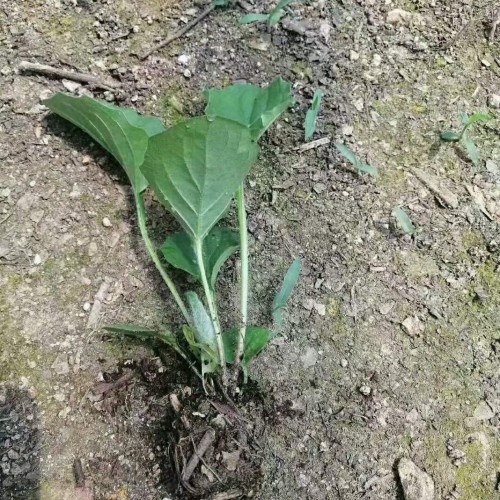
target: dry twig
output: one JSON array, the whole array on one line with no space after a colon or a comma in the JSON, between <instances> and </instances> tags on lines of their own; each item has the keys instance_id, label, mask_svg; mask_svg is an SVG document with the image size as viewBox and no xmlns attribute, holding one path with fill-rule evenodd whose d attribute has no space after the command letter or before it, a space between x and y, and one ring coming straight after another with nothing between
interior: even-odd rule
<instances>
[{"instance_id":1,"label":"dry twig","mask_svg":"<svg viewBox=\"0 0 500 500\"><path fill-rule=\"evenodd\" d=\"M216 435L214 429L208 429L202 438L198 446L194 451L183 471L181 475L181 480L184 485L188 484L190 479L199 463L201 459L215 439Z\"/></svg>"},{"instance_id":2,"label":"dry twig","mask_svg":"<svg viewBox=\"0 0 500 500\"><path fill-rule=\"evenodd\" d=\"M89 84L95 87L107 90L111 90L121 88L122 84L114 80L103 80L92 74L75 72L37 63L32 63L27 61L23 61L18 66L19 70L29 72L51 76Z\"/></svg>"},{"instance_id":3,"label":"dry twig","mask_svg":"<svg viewBox=\"0 0 500 500\"><path fill-rule=\"evenodd\" d=\"M147 52L138 58L141 60L141 61L147 59L150 55L159 50L165 47L177 39L181 37L209 15L216 7L212 2L206 9L202 11L200 15L188 23L182 28L168 37L164 40L152 48Z\"/></svg>"},{"instance_id":4,"label":"dry twig","mask_svg":"<svg viewBox=\"0 0 500 500\"><path fill-rule=\"evenodd\" d=\"M491 45L494 41L494 39L496 32L497 28L500 23L500 8L498 8L493 18L491 29L489 36L489 41Z\"/></svg>"}]
</instances>

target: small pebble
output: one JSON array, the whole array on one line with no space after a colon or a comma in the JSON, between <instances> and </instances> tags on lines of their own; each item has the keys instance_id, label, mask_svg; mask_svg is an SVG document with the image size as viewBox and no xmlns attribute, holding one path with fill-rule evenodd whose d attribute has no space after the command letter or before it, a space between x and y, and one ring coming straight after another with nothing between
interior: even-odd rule
<instances>
[{"instance_id":1,"label":"small pebble","mask_svg":"<svg viewBox=\"0 0 500 500\"><path fill-rule=\"evenodd\" d=\"M89 312L91 308L91 304L89 302L85 302L83 306L84 311Z\"/></svg>"},{"instance_id":2,"label":"small pebble","mask_svg":"<svg viewBox=\"0 0 500 500\"><path fill-rule=\"evenodd\" d=\"M109 218L108 217L104 217L102 220L102 225L105 227L112 227L112 224Z\"/></svg>"},{"instance_id":3,"label":"small pebble","mask_svg":"<svg viewBox=\"0 0 500 500\"><path fill-rule=\"evenodd\" d=\"M42 263L42 259L40 255L38 254L36 254L33 261L33 264L36 266L40 265Z\"/></svg>"},{"instance_id":4,"label":"small pebble","mask_svg":"<svg viewBox=\"0 0 500 500\"><path fill-rule=\"evenodd\" d=\"M340 362L341 367L346 368L348 365L348 361L346 359L342 359Z\"/></svg>"},{"instance_id":5,"label":"small pebble","mask_svg":"<svg viewBox=\"0 0 500 500\"><path fill-rule=\"evenodd\" d=\"M363 385L359 387L359 391L362 395L367 396L369 396L371 393L371 389L370 387L366 385Z\"/></svg>"}]
</instances>

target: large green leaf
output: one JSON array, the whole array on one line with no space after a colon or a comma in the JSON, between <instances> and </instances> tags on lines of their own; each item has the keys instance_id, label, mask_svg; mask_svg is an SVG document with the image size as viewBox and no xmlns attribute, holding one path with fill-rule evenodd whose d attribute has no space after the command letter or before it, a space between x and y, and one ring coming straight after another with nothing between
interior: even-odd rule
<instances>
[{"instance_id":1,"label":"large green leaf","mask_svg":"<svg viewBox=\"0 0 500 500\"><path fill-rule=\"evenodd\" d=\"M235 122L221 118L198 117L177 125L150 139L149 144L141 170L153 188L158 198L178 220L193 240L202 240L225 212L238 187L246 176L252 163L256 160L258 149L247 128Z\"/></svg>"},{"instance_id":2,"label":"large green leaf","mask_svg":"<svg viewBox=\"0 0 500 500\"><path fill-rule=\"evenodd\" d=\"M205 95L207 100L206 115L215 116L229 119L250 128L255 138L259 139L272 124L293 102L290 84L278 77L270 86L263 88L249 84L236 84L222 90L206 90Z\"/></svg>"},{"instance_id":3,"label":"large green leaf","mask_svg":"<svg viewBox=\"0 0 500 500\"><path fill-rule=\"evenodd\" d=\"M301 269L301 261L297 258L292 264L285 275L281 289L274 298L272 308L272 316L276 324L281 325L283 322L283 317L282 313L288 301L299 278Z\"/></svg>"},{"instance_id":4,"label":"large green leaf","mask_svg":"<svg viewBox=\"0 0 500 500\"><path fill-rule=\"evenodd\" d=\"M59 93L43 102L50 110L82 129L105 149L110 152L125 170L135 191L140 194L149 185L139 169L143 162L150 138L164 131L165 127L159 119L151 117L141 116L131 109L121 108L86 97L75 97Z\"/></svg>"},{"instance_id":5,"label":"large green leaf","mask_svg":"<svg viewBox=\"0 0 500 500\"><path fill-rule=\"evenodd\" d=\"M203 256L204 264L208 279L213 291L215 287L216 280L220 269L227 260L239 247L239 234L229 229L214 227L206 237L203 242ZM192 241L186 233L178 233L168 237L161 249L162 253L169 264L188 273L201 282L200 274Z\"/></svg>"},{"instance_id":6,"label":"large green leaf","mask_svg":"<svg viewBox=\"0 0 500 500\"><path fill-rule=\"evenodd\" d=\"M305 141L308 141L312 138L316 128L316 123L318 114L320 109L322 98L322 91L319 89L315 91L311 107L307 112L305 122Z\"/></svg>"}]
</instances>

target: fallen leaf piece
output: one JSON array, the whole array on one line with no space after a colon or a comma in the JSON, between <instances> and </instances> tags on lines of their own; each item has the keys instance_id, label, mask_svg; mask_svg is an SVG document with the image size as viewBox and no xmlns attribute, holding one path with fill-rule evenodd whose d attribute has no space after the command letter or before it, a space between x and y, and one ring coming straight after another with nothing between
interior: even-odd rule
<instances>
[{"instance_id":1,"label":"fallen leaf piece","mask_svg":"<svg viewBox=\"0 0 500 500\"><path fill-rule=\"evenodd\" d=\"M235 450L237 451L229 452L222 452L222 457L223 455L222 461L228 471L236 471L239 463L241 450Z\"/></svg>"}]
</instances>

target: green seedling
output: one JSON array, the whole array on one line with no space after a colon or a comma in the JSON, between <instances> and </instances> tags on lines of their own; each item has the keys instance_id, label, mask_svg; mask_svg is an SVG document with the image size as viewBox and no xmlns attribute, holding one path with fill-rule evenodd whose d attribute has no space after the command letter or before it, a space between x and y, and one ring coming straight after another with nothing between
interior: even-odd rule
<instances>
[{"instance_id":1,"label":"green seedling","mask_svg":"<svg viewBox=\"0 0 500 500\"><path fill-rule=\"evenodd\" d=\"M491 115L483 113L476 113L469 117L466 113L460 113L460 119L462 124L462 128L460 132L447 131L440 134L440 138L443 142L454 143L462 142L466 148L469 157L475 166L479 166L480 154L473 140L468 135L467 130L473 125L479 123L485 123L494 119Z\"/></svg>"},{"instance_id":2,"label":"green seedling","mask_svg":"<svg viewBox=\"0 0 500 500\"><path fill-rule=\"evenodd\" d=\"M397 206L392 212L392 214L395 218L403 232L407 234L412 235L416 232L416 229L408 215L405 210Z\"/></svg>"},{"instance_id":3,"label":"green seedling","mask_svg":"<svg viewBox=\"0 0 500 500\"><path fill-rule=\"evenodd\" d=\"M321 104L323 94L321 90L317 89L314 94L312 104L306 115L304 129L305 127L305 142L309 141L313 136L316 129L316 123Z\"/></svg>"},{"instance_id":4,"label":"green seedling","mask_svg":"<svg viewBox=\"0 0 500 500\"><path fill-rule=\"evenodd\" d=\"M338 152L347 160L351 163L358 172L362 172L367 173L375 177L378 176L378 168L362 162L354 153L353 151L344 144L340 143L336 143L335 146Z\"/></svg>"},{"instance_id":5,"label":"green seedling","mask_svg":"<svg viewBox=\"0 0 500 500\"><path fill-rule=\"evenodd\" d=\"M268 14L249 14L241 18L240 23L242 25L263 22L267 23L271 27L277 25L280 21L286 14L286 7L291 4L301 0L280 0L274 9Z\"/></svg>"},{"instance_id":6,"label":"green seedling","mask_svg":"<svg viewBox=\"0 0 500 500\"><path fill-rule=\"evenodd\" d=\"M205 385L209 375L220 376L223 389L236 390L242 370L247 381L249 363L259 354L273 336L270 330L247 325L249 284L248 240L244 194L244 182L251 166L258 157L258 139L292 102L291 85L279 79L265 89L249 85L235 85L224 90L210 90L206 92L208 102L205 116L193 118L167 129L157 118L141 116L132 110L117 107L85 97L79 98L58 94L43 102L49 109L81 128L115 157L129 177L136 205L139 229L149 255L166 283L184 318L183 335L175 335L165 328L152 329L134 325L114 325L107 327L108 332L131 336L142 341L156 341L170 347L189 364ZM222 331L216 295L217 277L225 262L239 248L241 258L241 322L227 332ZM144 197L148 188L152 189L157 199L177 220L184 231L167 237L159 250L149 237ZM184 299L171 279L166 263L189 274L199 283L204 296L204 302L194 290L187 292ZM216 225L226 214L235 195L237 200L239 232ZM300 262L292 264L295 285L300 269ZM285 301L291 295L289 272L285 280L288 285ZM229 378L227 364L235 365ZM280 308L286 304L280 299Z\"/></svg>"}]
</instances>

